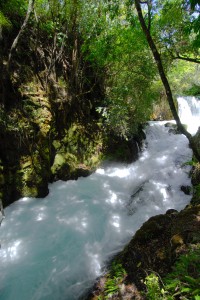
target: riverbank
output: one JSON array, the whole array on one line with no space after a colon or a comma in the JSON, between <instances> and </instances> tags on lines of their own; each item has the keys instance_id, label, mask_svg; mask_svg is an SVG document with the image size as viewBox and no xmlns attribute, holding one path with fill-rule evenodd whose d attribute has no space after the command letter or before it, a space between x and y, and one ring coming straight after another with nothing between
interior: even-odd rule
<instances>
[{"instance_id":1,"label":"riverbank","mask_svg":"<svg viewBox=\"0 0 200 300\"><path fill-rule=\"evenodd\" d=\"M113 135L105 129L99 115L95 112L95 108L89 108L87 103L84 104L85 114L79 106L71 105L65 101L65 88L57 85L57 92L55 98L44 92L38 81L36 80L25 84L21 90L21 99L19 103L15 104L8 110L4 107L0 105L0 197L5 207L21 197L45 197L48 193L48 183L60 180L68 180L90 175L104 159L112 159L127 162L134 160L138 157L138 152L143 136L143 131L140 129L133 139L129 140Z\"/></svg>"},{"instance_id":2,"label":"riverbank","mask_svg":"<svg viewBox=\"0 0 200 300\"><path fill-rule=\"evenodd\" d=\"M141 154L138 160L130 164L110 164L98 169L89 177L81 177L77 180L59 181L49 184L49 193L47 197L39 199L25 197L9 206L5 210L6 217L2 224L1 231L1 246L0 257L2 262L1 267L1 284L3 288L2 300L11 300L15 298L26 300L32 297L38 299L45 298L49 300L62 299L77 300L94 282L112 257L121 251L141 225L151 217L159 214L163 214L169 209L181 210L190 200L190 196L183 193L179 187L183 185L191 185L187 175L191 167L185 166L181 167L185 162L191 160L192 153L188 146L188 140L182 135L175 135L169 132L169 128L164 126L162 122L150 122L146 129L146 147Z\"/></svg>"},{"instance_id":3,"label":"riverbank","mask_svg":"<svg viewBox=\"0 0 200 300\"><path fill-rule=\"evenodd\" d=\"M168 210L165 214L162 214L152 217L146 222L142 226L136 233L128 245L115 258L106 274L98 279L91 294L86 298L92 300L103 299L123 299L129 300L134 299L138 300L147 299L178 299L172 294L186 295L186 299L194 299L194 295L199 295L199 291L195 291L195 282L199 277L199 270L194 270L193 266L194 262L190 257L196 256L195 264L199 264L200 260L200 195L199 191L200 181L200 165L198 162L192 172L193 196L190 204L179 212L173 209ZM172 291L166 291L164 283L165 278L170 275L172 277L171 281L177 280L174 285ZM184 264L177 270L176 264L183 260L186 255L188 262ZM190 284L187 280L188 276L193 280L194 287L189 288ZM181 292L184 287L188 287L188 292ZM188 188L181 188L189 193ZM182 281L178 279L183 277ZM186 279L184 283L184 276Z\"/></svg>"}]
</instances>

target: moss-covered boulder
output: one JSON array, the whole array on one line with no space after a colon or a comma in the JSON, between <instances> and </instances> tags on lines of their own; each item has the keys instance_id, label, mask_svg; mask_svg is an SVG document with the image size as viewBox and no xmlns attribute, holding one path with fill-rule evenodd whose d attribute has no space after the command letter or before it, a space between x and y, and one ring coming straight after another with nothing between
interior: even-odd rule
<instances>
[{"instance_id":1,"label":"moss-covered boulder","mask_svg":"<svg viewBox=\"0 0 200 300\"><path fill-rule=\"evenodd\" d=\"M29 156L25 156L21 157L20 164L20 169L16 171L15 178L16 194L18 194L21 198L21 196L32 197L43 197L47 195L48 193L48 174L44 168L40 164L41 159L39 155L34 154L33 157Z\"/></svg>"},{"instance_id":2,"label":"moss-covered boulder","mask_svg":"<svg viewBox=\"0 0 200 300\"><path fill-rule=\"evenodd\" d=\"M180 212L174 210L170 210L165 214L152 217L146 222L142 226L136 233L128 245L124 249L124 250L115 257L113 261L114 265L120 265L125 271L126 275L115 287L115 291L108 299L146 299L141 292L145 290L145 286L144 282L147 275L153 272L161 277L165 276L171 269L178 257L188 251L191 246L200 243L200 205L196 206L189 206ZM99 279L92 292L87 299L107 299L107 281L110 277L111 268L103 277ZM124 290L126 293L122 294ZM123 291L121 288L123 285Z\"/></svg>"}]
</instances>

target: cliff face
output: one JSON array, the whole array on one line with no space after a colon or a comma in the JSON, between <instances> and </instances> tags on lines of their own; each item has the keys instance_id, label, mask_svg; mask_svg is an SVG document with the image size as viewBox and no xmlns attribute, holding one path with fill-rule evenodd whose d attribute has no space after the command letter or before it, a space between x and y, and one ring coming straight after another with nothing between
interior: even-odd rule
<instances>
[{"instance_id":1,"label":"cliff face","mask_svg":"<svg viewBox=\"0 0 200 300\"><path fill-rule=\"evenodd\" d=\"M86 55L81 51L82 37L74 29L64 41L61 48L55 31L54 39L45 26L39 27L30 22L23 33L18 42L17 47L12 54L12 59L9 63L8 55L13 41L20 28L15 28L10 32L3 31L1 39L0 62L1 73L0 82L0 198L5 206L17 199L24 196L43 197L48 194L48 182L60 179L66 180L71 179L76 179L80 176L86 176L96 168L102 158L109 154L117 159L128 161L137 158L137 148L133 141L128 142L111 134L108 128L103 127L103 121L96 108L104 104L104 77L103 70L97 68L88 61Z\"/></svg>"},{"instance_id":2,"label":"cliff face","mask_svg":"<svg viewBox=\"0 0 200 300\"><path fill-rule=\"evenodd\" d=\"M87 98L82 98L82 103L75 98L71 99L67 85L60 80L51 82L51 85L46 91L33 73L29 74L30 81L21 82L17 89L18 97L13 103L9 103L8 107L1 103L0 107L0 196L5 206L23 196L38 197L45 197L48 193L48 182L60 179L65 180L72 179L76 179L80 176L87 176L95 169L102 159L109 156L121 161L130 161L136 158L138 150L134 141L126 141L118 137L111 135L103 125L102 121L96 111L96 95L93 103ZM20 72L17 72L17 79L20 83ZM23 68L28 68L25 64ZM15 93L12 95L17 97Z\"/></svg>"},{"instance_id":3,"label":"cliff face","mask_svg":"<svg viewBox=\"0 0 200 300\"><path fill-rule=\"evenodd\" d=\"M20 103L20 105L16 105L7 111L1 108L0 131L0 135L1 143L0 147L1 165L1 191L4 204L7 204L22 196L44 197L48 192L48 183L50 180L76 178L81 175L86 175L98 162L100 157L102 145L102 141L101 128L94 119L84 123L75 118L68 122L63 120L66 116L66 110L62 110L62 103L54 103L54 108L49 98L37 84L32 83L23 87L23 98Z\"/></svg>"},{"instance_id":4,"label":"cliff face","mask_svg":"<svg viewBox=\"0 0 200 300\"><path fill-rule=\"evenodd\" d=\"M0 141L0 196L3 201L4 206L23 196L38 197L45 197L48 193L48 183L60 179L65 180L72 179L76 179L80 176L88 176L98 165L102 159L106 157L124 161L131 161L137 157L137 151L136 142L128 141L112 136L105 131L101 122L98 118L94 118L91 114L86 114L81 117L77 117L78 109L75 114L71 108L66 109L65 104L61 101L52 101L48 95L35 84L31 83L23 87L22 93L23 97L19 104L7 110L0 108Z\"/></svg>"}]
</instances>

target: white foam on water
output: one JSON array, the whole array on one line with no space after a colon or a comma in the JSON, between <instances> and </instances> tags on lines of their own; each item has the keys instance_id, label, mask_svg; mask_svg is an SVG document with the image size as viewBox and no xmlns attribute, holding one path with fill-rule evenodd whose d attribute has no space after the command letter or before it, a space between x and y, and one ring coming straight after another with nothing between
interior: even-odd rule
<instances>
[{"instance_id":1,"label":"white foam on water","mask_svg":"<svg viewBox=\"0 0 200 300\"><path fill-rule=\"evenodd\" d=\"M186 97L179 97L177 98L179 110L179 116L182 123L187 125L187 130L193 135L197 132L198 128L200 125L200 101L198 98L190 96Z\"/></svg>"},{"instance_id":2,"label":"white foam on water","mask_svg":"<svg viewBox=\"0 0 200 300\"><path fill-rule=\"evenodd\" d=\"M1 245L0 254L0 300L74 300L79 298L93 283L96 277L100 275L107 261L116 253L121 250L130 239L136 230L151 216L162 213L171 208L181 210L190 200L191 196L185 195L180 189L181 185L191 185L188 177L189 167L182 164L191 159L193 152L189 149L187 139L182 135L176 135L168 133L169 128L164 127L164 122L150 122L146 130L147 140L147 147L136 162L129 165L119 164L113 164L99 169L93 174L86 178L80 178L76 181L59 181L49 185L50 193L45 199L24 198L14 203L5 209L6 217L0 230Z\"/></svg>"}]
</instances>

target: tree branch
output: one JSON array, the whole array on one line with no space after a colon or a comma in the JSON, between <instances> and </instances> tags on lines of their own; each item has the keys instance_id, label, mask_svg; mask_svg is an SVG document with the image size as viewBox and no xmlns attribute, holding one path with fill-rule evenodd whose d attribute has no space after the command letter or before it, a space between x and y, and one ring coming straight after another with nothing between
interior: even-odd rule
<instances>
[{"instance_id":1,"label":"tree branch","mask_svg":"<svg viewBox=\"0 0 200 300\"><path fill-rule=\"evenodd\" d=\"M191 62L196 63L200 64L198 63L200 63L200 59L197 59L188 57L180 56L178 53L177 56L174 56L172 55L173 60L174 59L178 59Z\"/></svg>"},{"instance_id":2,"label":"tree branch","mask_svg":"<svg viewBox=\"0 0 200 300\"><path fill-rule=\"evenodd\" d=\"M158 51L155 43L146 24L143 16L141 7L140 2L139 0L135 0L135 5L141 27L144 33L157 65L158 71L164 87L169 105L174 118L177 124L178 128L188 139L191 147L197 159L200 161L200 154L194 143L192 135L188 132L182 124L179 117L175 106L171 89L168 80L166 76L161 57Z\"/></svg>"},{"instance_id":3,"label":"tree branch","mask_svg":"<svg viewBox=\"0 0 200 300\"><path fill-rule=\"evenodd\" d=\"M22 35L26 27L30 17L31 13L33 9L35 0L29 0L28 8L27 11L25 19L18 33L18 34L14 40L10 50L8 59L7 68L8 74L10 71L12 56L13 52L16 50L18 43L19 40L21 35Z\"/></svg>"}]
</instances>

